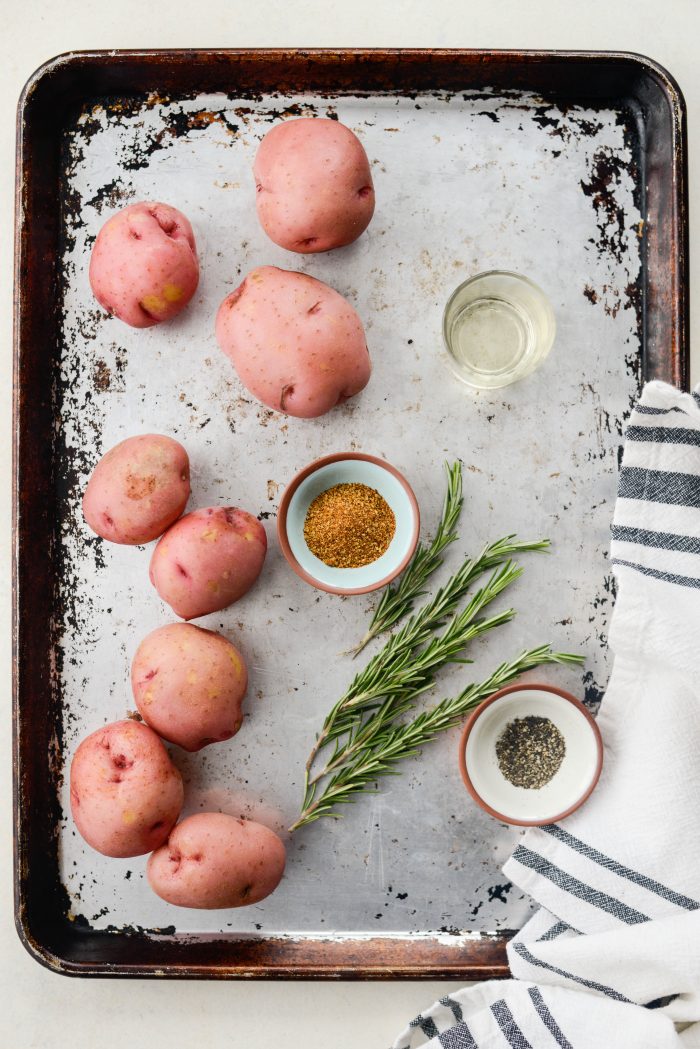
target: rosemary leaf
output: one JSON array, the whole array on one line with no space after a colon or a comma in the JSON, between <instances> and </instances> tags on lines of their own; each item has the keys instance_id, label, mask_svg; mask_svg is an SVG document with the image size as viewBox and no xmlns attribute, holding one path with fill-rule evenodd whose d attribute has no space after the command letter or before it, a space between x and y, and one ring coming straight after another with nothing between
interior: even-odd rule
<instances>
[{"instance_id":1,"label":"rosemary leaf","mask_svg":"<svg viewBox=\"0 0 700 1049\"><path fill-rule=\"evenodd\" d=\"M518 542L512 534L485 547L477 557L466 559L459 569L437 593L394 634L390 636L378 653L374 655L364 669L357 674L344 694L328 714L307 761L307 771L311 767L319 751L334 739L356 726L358 709L366 711L381 697L393 694L398 699L405 690L412 687L415 694L430 687L429 683L422 687L420 679L411 682L411 668L419 672L414 659L415 655L431 638L434 632L442 626L455 614L460 602L478 577L489 570L502 565L508 582L517 576L509 577L510 573L521 573L507 559L511 553L546 549L550 541Z\"/></svg>"},{"instance_id":2,"label":"rosemary leaf","mask_svg":"<svg viewBox=\"0 0 700 1049\"><path fill-rule=\"evenodd\" d=\"M376 780L381 776L395 774L398 762L413 755L442 732L459 724L463 716L489 695L508 684L525 672L537 666L555 663L579 666L583 659L577 655L553 652L548 644L522 653L514 660L501 664L491 676L479 684L470 684L456 696L446 699L407 722L398 724L394 721L383 727L366 746L357 752L323 785L312 784L307 792L302 812L289 831L293 831L320 818L329 816L339 818L334 807L352 802L358 793L376 792Z\"/></svg>"},{"instance_id":3,"label":"rosemary leaf","mask_svg":"<svg viewBox=\"0 0 700 1049\"><path fill-rule=\"evenodd\" d=\"M365 692L348 699L346 707L337 714L334 724L329 731L326 742L336 741L333 756L322 769L308 779L308 784L313 784L329 773L377 734L384 725L412 707L419 696L433 686L437 670L451 663L468 661L461 656L468 644L484 633L511 620L515 613L511 608L485 619L479 617L480 613L508 586L522 574L522 569L510 561L493 572L489 580L473 597L463 611L452 618L441 634L435 636L415 655L408 659L404 657L386 667L384 676L377 680L376 688L383 688L384 700L377 704L378 695L369 695ZM308 767L309 771L322 744L315 749ZM341 735L345 737L342 745L337 741Z\"/></svg>"},{"instance_id":4,"label":"rosemary leaf","mask_svg":"<svg viewBox=\"0 0 700 1049\"><path fill-rule=\"evenodd\" d=\"M419 695L434 685L434 671L425 685L418 691L408 691L398 699L390 696L362 722L358 722L354 729L348 733L342 746L337 746L333 755L327 765L309 779L309 784L313 785L347 761L354 753L367 747L388 722L392 722L415 706L415 702ZM480 635L495 627L511 621L515 613L512 608L485 620L479 620L474 623L464 632L463 647ZM453 658L449 662L471 663L470 660Z\"/></svg>"},{"instance_id":5,"label":"rosemary leaf","mask_svg":"<svg viewBox=\"0 0 700 1049\"><path fill-rule=\"evenodd\" d=\"M457 527L463 503L462 486L462 463L458 461L451 465L445 464L447 479L447 490L439 524L432 541L427 547L420 543L410 563L402 575L398 583L385 589L381 600L374 613L369 629L354 651L355 656L375 637L387 631L413 608L415 601L426 593L425 586L429 578L443 564L442 551L457 538Z\"/></svg>"}]
</instances>

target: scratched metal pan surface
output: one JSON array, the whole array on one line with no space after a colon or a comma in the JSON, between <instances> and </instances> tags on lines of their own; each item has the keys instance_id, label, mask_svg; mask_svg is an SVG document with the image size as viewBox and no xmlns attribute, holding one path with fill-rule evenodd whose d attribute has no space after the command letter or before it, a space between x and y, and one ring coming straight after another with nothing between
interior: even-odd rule
<instances>
[{"instance_id":1,"label":"scratched metal pan surface","mask_svg":"<svg viewBox=\"0 0 700 1049\"><path fill-rule=\"evenodd\" d=\"M64 973L188 976L480 976L506 973L504 941L530 914L530 903L499 873L519 834L474 807L460 782L455 731L438 740L343 814L287 835L300 803L304 760L324 716L357 668L344 653L362 635L377 597L340 598L313 590L288 568L275 539L275 516L282 488L301 467L320 455L352 448L383 456L407 475L421 504L424 538L435 528L444 489L443 462L462 458L466 498L460 540L450 553L442 578L467 553L504 534L552 539L552 553L524 557L525 574L505 598L520 614L469 653L475 662L444 674L439 693L448 695L527 646L545 642L587 655L584 671L553 669L536 675L573 691L595 708L608 678L607 627L615 593L606 553L625 417L645 375L687 384L686 218L682 96L664 70L637 56L468 52L121 52L62 56L32 77L21 103L19 126L16 318L16 878L18 930L38 960ZM172 908L153 895L144 878L145 859L106 860L84 844L70 819L66 771L82 736L132 711L129 662L143 635L174 618L147 581L150 549L112 546L92 537L79 512L82 489L98 457L119 440L140 432L169 433L185 444L192 462L193 506L239 504L262 519L271 545L263 577L245 600L198 623L225 633L242 649L251 671L245 722L236 739L192 755L170 748L186 783L186 811L219 810L252 817L282 833L288 847L288 869L279 891L258 905L231 911L199 912ZM353 302L365 322L375 372L365 393L317 421L292 420L263 408L248 395L213 339L216 306L250 268L264 263L298 269L329 282ZM267 241L256 218L251 164L260 138L278 121L304 115L336 117L357 132L370 158L378 198L374 221L356 245L326 255L293 256ZM202 284L186 313L169 324L138 332L105 315L91 296L87 275L90 250L100 226L117 208L142 199L162 199L184 210L194 225L202 266ZM556 348L535 376L504 390L475 394L450 376L441 354L441 311L452 289L471 274L496 267L523 272L547 290L558 320Z\"/></svg>"}]
</instances>

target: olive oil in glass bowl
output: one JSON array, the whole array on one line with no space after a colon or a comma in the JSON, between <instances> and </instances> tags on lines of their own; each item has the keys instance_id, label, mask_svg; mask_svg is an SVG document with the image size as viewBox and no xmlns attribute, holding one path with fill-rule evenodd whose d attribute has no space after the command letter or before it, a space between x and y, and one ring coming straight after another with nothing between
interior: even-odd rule
<instances>
[{"instance_id":1,"label":"olive oil in glass bowl","mask_svg":"<svg viewBox=\"0 0 700 1049\"><path fill-rule=\"evenodd\" d=\"M553 345L556 328L554 313L548 299L540 288L527 278L509 271L490 271L475 275L456 288L446 305L443 318L443 334L450 369L463 383L478 389L496 389L510 384L532 373L546 358Z\"/></svg>"}]
</instances>

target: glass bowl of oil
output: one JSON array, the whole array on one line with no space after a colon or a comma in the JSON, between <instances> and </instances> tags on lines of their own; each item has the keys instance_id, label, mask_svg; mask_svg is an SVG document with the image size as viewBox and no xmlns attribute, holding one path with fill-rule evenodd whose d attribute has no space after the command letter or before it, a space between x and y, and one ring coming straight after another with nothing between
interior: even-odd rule
<instances>
[{"instance_id":1,"label":"glass bowl of oil","mask_svg":"<svg viewBox=\"0 0 700 1049\"><path fill-rule=\"evenodd\" d=\"M448 300L443 317L443 336L450 368L462 382L476 389L495 389L509 385L532 373L547 357L554 342L556 327L554 312L545 293L530 279L514 272L494 270L477 274L458 286Z\"/></svg>"}]
</instances>

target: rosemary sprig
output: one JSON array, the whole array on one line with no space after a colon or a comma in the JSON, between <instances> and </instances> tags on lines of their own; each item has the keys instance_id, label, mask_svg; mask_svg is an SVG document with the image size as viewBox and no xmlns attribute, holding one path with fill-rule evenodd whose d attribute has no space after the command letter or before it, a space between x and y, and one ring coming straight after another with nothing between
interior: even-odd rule
<instances>
[{"instance_id":1,"label":"rosemary sprig","mask_svg":"<svg viewBox=\"0 0 700 1049\"><path fill-rule=\"evenodd\" d=\"M361 692L349 698L343 712L337 718L328 735L328 740L343 737L342 744L337 742L333 756L323 768L307 780L307 786L311 786L328 774L374 736L386 722L393 720L414 705L416 698L433 686L437 670L451 663L471 663L462 656L468 644L482 634L511 620L516 613L510 608L486 619L479 618L481 612L504 590L522 574L522 569L510 561L495 570L487 582L472 598L464 609L453 617L442 632L434 637L417 653L403 652L385 666L383 676L375 678L374 693ZM318 752L318 746L310 762ZM382 703L375 702L383 697Z\"/></svg>"},{"instance_id":2,"label":"rosemary sprig","mask_svg":"<svg viewBox=\"0 0 700 1049\"><path fill-rule=\"evenodd\" d=\"M506 578L512 570L521 573L506 561L512 553L547 549L550 541L518 542L512 534L485 547L477 557L466 559L460 568L440 590L392 636L388 639L383 647L355 677L344 694L328 714L307 761L307 773L321 749L356 727L363 715L376 708L381 698L393 695L397 698L408 688L416 695L419 682L411 680L410 670L416 666L415 655L431 638L434 632L446 623L455 612L474 581L485 572L506 562ZM401 670L406 671L402 676L397 673ZM427 684L420 691L431 686Z\"/></svg>"},{"instance_id":3,"label":"rosemary sprig","mask_svg":"<svg viewBox=\"0 0 700 1049\"><path fill-rule=\"evenodd\" d=\"M443 564L442 551L457 538L457 527L463 503L462 484L462 463L458 461L451 465L445 464L447 479L447 490L438 527L432 540L428 546L419 544L410 563L405 570L398 583L386 589L374 613L368 630L353 652L356 657L372 639L388 630L413 609L416 599L426 594L425 586L429 578Z\"/></svg>"},{"instance_id":4,"label":"rosemary sprig","mask_svg":"<svg viewBox=\"0 0 700 1049\"><path fill-rule=\"evenodd\" d=\"M395 774L395 766L399 761L412 755L442 732L459 724L464 715L489 695L534 667L553 663L578 665L584 660L580 656L552 651L548 644L522 653L514 660L501 664L491 676L479 684L470 684L455 697L444 699L434 707L419 714L408 722L397 724L392 721L333 775L325 786L305 803L300 816L289 829L293 831L322 817L331 816L338 819L335 806L354 801L355 795L361 792L375 792L372 788L379 776Z\"/></svg>"},{"instance_id":5,"label":"rosemary sprig","mask_svg":"<svg viewBox=\"0 0 700 1049\"><path fill-rule=\"evenodd\" d=\"M325 816L337 817L335 806L353 801L358 792L375 789L377 777L395 773L398 761L415 753L439 733L457 724L466 712L478 704L481 700L534 666L550 663L579 664L582 657L554 652L548 644L522 653L517 659L501 665L485 682L469 685L456 696L416 715L415 708L419 697L434 686L438 670L451 663L471 663L464 653L470 641L511 620L515 613L511 608L485 618L484 609L523 572L510 558L516 553L547 549L550 541L520 542L512 534L486 546L478 556L466 559L455 574L415 613L415 601L426 593L426 582L442 563L442 552L454 539L463 501L461 462L446 466L448 486L438 531L429 546L420 546L399 583L385 592L366 634L355 651L355 656L369 641L409 617L355 677L326 718L306 763L304 795L301 814L289 830L294 830ZM460 612L460 606L475 580L490 570L491 576ZM319 753L328 747L329 753L319 769L316 763Z\"/></svg>"}]
</instances>

